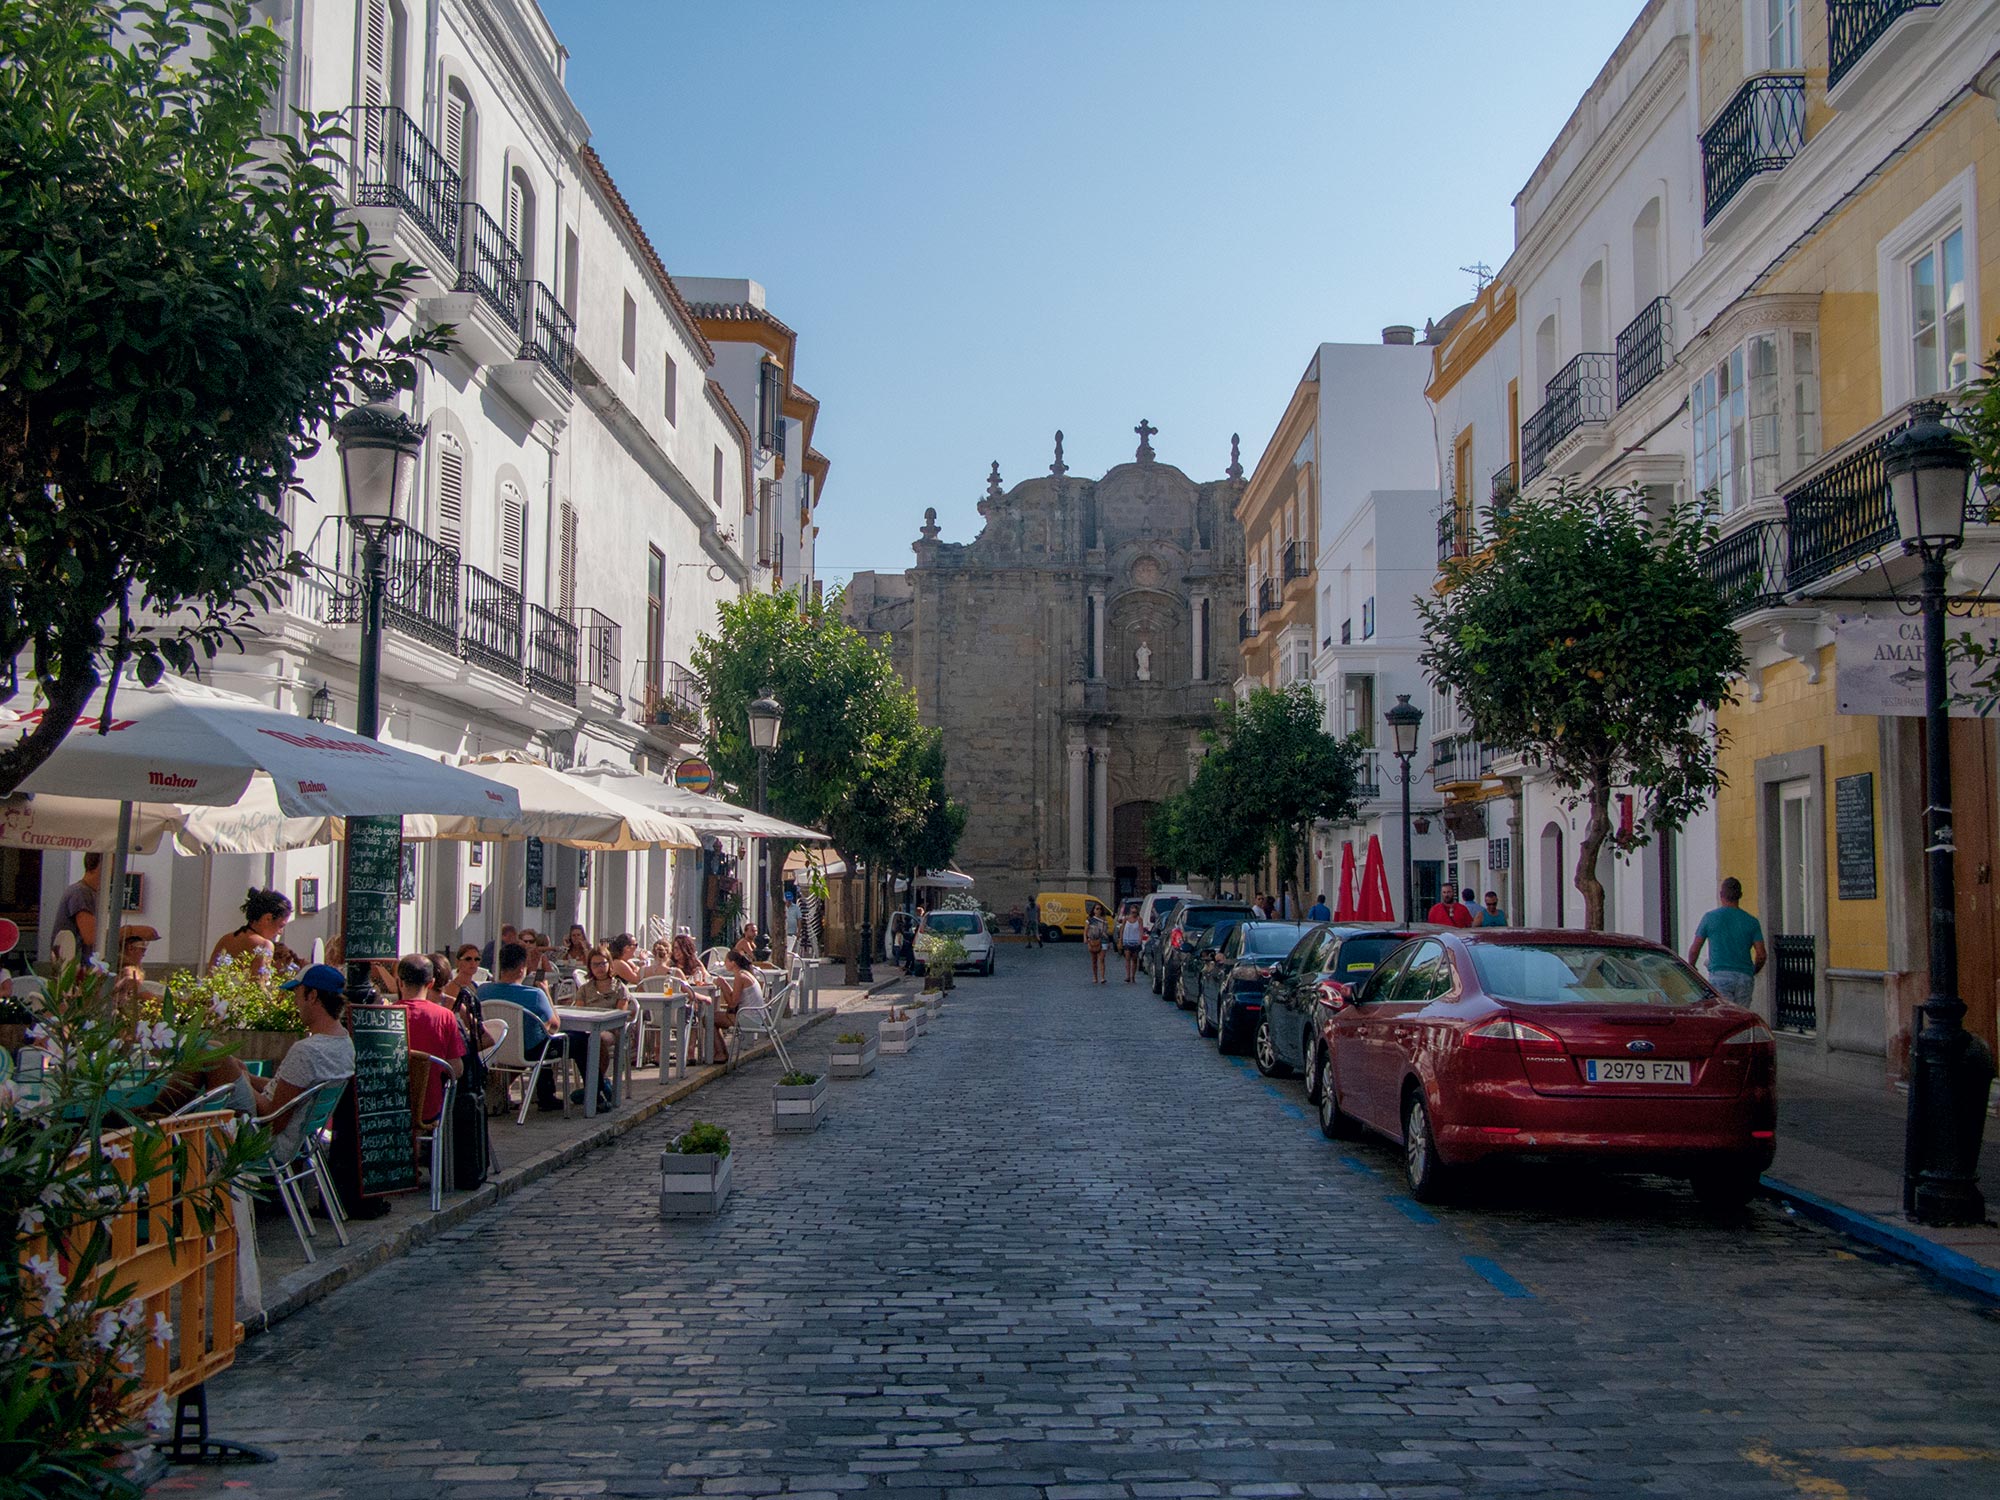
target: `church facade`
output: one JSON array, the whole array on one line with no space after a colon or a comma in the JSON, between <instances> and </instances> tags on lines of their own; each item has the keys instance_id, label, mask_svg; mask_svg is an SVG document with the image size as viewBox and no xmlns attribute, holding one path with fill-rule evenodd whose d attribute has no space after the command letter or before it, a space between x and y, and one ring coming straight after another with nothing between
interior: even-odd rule
<instances>
[{"instance_id":1,"label":"church facade","mask_svg":"<svg viewBox=\"0 0 2000 1500\"><path fill-rule=\"evenodd\" d=\"M1006 913L1036 890L1086 891L1109 901L1145 893L1166 876L1148 858L1145 827L1157 804L1186 785L1204 748L1201 735L1239 672L1239 618L1244 605L1243 540L1233 509L1244 482L1234 443L1226 477L1201 483L1158 458L1149 440L1158 430L1142 420L1136 457L1094 480L1069 473L1058 434L1049 474L1004 487L995 462L980 506L983 528L971 543L945 543L931 509L914 547L916 564L903 575L857 572L846 593L846 618L873 640L887 642L897 668L916 692L924 719L944 730L950 787L970 815L957 859L990 907Z\"/></svg>"}]
</instances>

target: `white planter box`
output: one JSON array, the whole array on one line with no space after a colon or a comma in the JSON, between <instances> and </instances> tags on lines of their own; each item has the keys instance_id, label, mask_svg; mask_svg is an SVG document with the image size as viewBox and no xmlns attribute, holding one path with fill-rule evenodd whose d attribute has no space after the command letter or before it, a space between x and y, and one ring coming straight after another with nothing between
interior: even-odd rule
<instances>
[{"instance_id":1,"label":"white planter box","mask_svg":"<svg viewBox=\"0 0 2000 1500\"><path fill-rule=\"evenodd\" d=\"M879 1050L882 1055L903 1055L913 1050L918 1033L917 1023L910 1018L899 1022L881 1021L878 1025L877 1031Z\"/></svg>"},{"instance_id":2,"label":"white planter box","mask_svg":"<svg viewBox=\"0 0 2000 1500\"><path fill-rule=\"evenodd\" d=\"M911 1004L905 1007L911 1024L915 1027L916 1035L921 1036L926 1032L930 1023L930 1008L922 1004Z\"/></svg>"},{"instance_id":3,"label":"white planter box","mask_svg":"<svg viewBox=\"0 0 2000 1500\"><path fill-rule=\"evenodd\" d=\"M662 1173L661 1210L662 1217L682 1217L712 1214L721 1208L730 1191L733 1156L719 1156L707 1153L686 1154L670 1151L662 1153L660 1164Z\"/></svg>"},{"instance_id":4,"label":"white planter box","mask_svg":"<svg viewBox=\"0 0 2000 1500\"><path fill-rule=\"evenodd\" d=\"M834 1043L830 1055L829 1076L836 1080L854 1080L869 1076L875 1069L879 1048L879 1036L870 1036L860 1043Z\"/></svg>"},{"instance_id":5,"label":"white planter box","mask_svg":"<svg viewBox=\"0 0 2000 1500\"><path fill-rule=\"evenodd\" d=\"M828 1086L827 1077L823 1074L811 1084L799 1086L772 1085L773 1129L781 1133L808 1133L818 1128L825 1116Z\"/></svg>"}]
</instances>

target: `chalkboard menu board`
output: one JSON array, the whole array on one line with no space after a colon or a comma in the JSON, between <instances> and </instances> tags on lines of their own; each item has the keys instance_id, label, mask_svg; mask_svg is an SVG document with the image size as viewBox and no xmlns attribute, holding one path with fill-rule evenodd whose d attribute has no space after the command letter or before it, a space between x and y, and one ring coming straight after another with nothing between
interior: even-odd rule
<instances>
[{"instance_id":1,"label":"chalkboard menu board","mask_svg":"<svg viewBox=\"0 0 2000 1500\"><path fill-rule=\"evenodd\" d=\"M417 1184L409 1078L408 1009L403 1003L351 1006L349 1021L356 1053L355 1102L357 1110L361 1193L377 1195L413 1189Z\"/></svg>"},{"instance_id":2,"label":"chalkboard menu board","mask_svg":"<svg viewBox=\"0 0 2000 1500\"><path fill-rule=\"evenodd\" d=\"M346 820L345 873L343 882L345 957L350 964L373 959L393 959L399 956L399 908L403 841L401 817L350 817Z\"/></svg>"},{"instance_id":3,"label":"chalkboard menu board","mask_svg":"<svg viewBox=\"0 0 2000 1500\"><path fill-rule=\"evenodd\" d=\"M1878 895L1875 848L1875 821L1873 795L1873 772L1835 778L1835 800L1837 891L1840 900L1873 900Z\"/></svg>"},{"instance_id":4,"label":"chalkboard menu board","mask_svg":"<svg viewBox=\"0 0 2000 1500\"><path fill-rule=\"evenodd\" d=\"M539 909L543 903L544 877L544 846L538 838L531 837L526 841L525 864L525 907L531 911Z\"/></svg>"}]
</instances>

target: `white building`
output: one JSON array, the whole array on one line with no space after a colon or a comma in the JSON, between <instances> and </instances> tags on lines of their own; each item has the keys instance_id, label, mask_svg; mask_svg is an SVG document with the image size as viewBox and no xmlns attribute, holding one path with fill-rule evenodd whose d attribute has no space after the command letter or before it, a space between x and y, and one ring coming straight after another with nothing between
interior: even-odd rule
<instances>
[{"instance_id":1,"label":"white building","mask_svg":"<svg viewBox=\"0 0 2000 1500\"><path fill-rule=\"evenodd\" d=\"M687 662L721 601L776 581L745 518L773 467L730 397L728 353L710 342L596 153L563 81L566 53L533 0L439 0L425 9L388 0L267 0L256 7L290 42L282 108L353 111L347 198L372 235L422 273L392 331L449 322L457 339L403 403L429 429L408 526L391 540L381 695L384 737L443 757L527 748L560 763L608 762L660 773L701 741L703 707ZM702 896L703 856L542 854L538 893L527 845L411 844L402 937L405 948L490 939L504 920L558 930L582 920L594 936L641 929L649 914L692 923ZM356 698L358 546L345 520L338 461L330 444L304 467L283 519L316 570L204 677L286 709L352 724ZM199 963L250 885L279 888L300 908L287 940L297 950L338 931L334 853L310 849L267 857L139 858L142 897L133 915L168 934L156 961ZM810 576L810 514L826 464L815 456L818 478L792 512L788 546ZM74 875L73 861L44 859L39 882L46 907ZM796 392L795 450L806 475L814 401Z\"/></svg>"}]
</instances>

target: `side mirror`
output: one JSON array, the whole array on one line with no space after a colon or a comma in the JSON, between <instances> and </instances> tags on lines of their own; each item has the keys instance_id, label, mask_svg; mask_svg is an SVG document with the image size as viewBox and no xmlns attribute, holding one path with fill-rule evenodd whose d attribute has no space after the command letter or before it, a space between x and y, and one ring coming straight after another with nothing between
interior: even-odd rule
<instances>
[{"instance_id":1,"label":"side mirror","mask_svg":"<svg viewBox=\"0 0 2000 1500\"><path fill-rule=\"evenodd\" d=\"M1344 1010L1355 1003L1356 993L1352 986L1343 981L1327 979L1321 981L1317 988L1321 1003L1330 1011L1337 1012Z\"/></svg>"}]
</instances>

